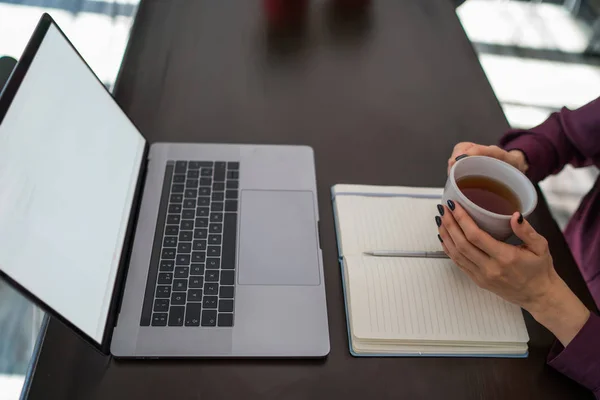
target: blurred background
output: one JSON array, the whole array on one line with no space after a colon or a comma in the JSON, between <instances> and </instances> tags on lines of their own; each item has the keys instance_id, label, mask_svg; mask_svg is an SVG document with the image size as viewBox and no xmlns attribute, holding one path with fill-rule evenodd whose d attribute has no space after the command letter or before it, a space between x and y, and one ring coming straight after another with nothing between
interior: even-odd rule
<instances>
[{"instance_id":1,"label":"blurred background","mask_svg":"<svg viewBox=\"0 0 600 400\"><path fill-rule=\"evenodd\" d=\"M600 95L600 0L437 0L450 2L475 48L484 70L511 126L521 128L528 128L538 124L562 107L576 108ZM105 85L112 91L119 70L140 0L0 0L0 56L19 58L41 14L48 11L62 28ZM0 400L19 399L44 314L0 280ZM593 184L599 172L594 167L575 170L569 167L556 176L546 179L541 185L556 220L562 228L576 208L581 198Z\"/></svg>"}]
</instances>

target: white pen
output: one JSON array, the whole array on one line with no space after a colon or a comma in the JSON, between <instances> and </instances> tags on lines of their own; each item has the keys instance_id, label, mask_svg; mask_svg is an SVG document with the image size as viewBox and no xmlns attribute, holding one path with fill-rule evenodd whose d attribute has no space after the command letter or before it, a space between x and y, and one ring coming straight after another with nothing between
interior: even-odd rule
<instances>
[{"instance_id":1,"label":"white pen","mask_svg":"<svg viewBox=\"0 0 600 400\"><path fill-rule=\"evenodd\" d=\"M416 251L418 252L410 251L387 251L368 251L363 253L370 256L383 257L405 257L428 258L449 258L447 254L442 251Z\"/></svg>"}]
</instances>

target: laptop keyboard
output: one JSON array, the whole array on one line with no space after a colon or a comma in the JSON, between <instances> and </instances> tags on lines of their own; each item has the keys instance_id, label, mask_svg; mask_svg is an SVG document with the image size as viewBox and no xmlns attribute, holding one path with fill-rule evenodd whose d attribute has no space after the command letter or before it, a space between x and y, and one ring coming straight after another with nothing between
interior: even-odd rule
<instances>
[{"instance_id":1,"label":"laptop keyboard","mask_svg":"<svg viewBox=\"0 0 600 400\"><path fill-rule=\"evenodd\" d=\"M239 199L239 162L184 161L168 161L166 169L154 244L142 313L141 326L232 327L233 323L236 243Z\"/></svg>"}]
</instances>

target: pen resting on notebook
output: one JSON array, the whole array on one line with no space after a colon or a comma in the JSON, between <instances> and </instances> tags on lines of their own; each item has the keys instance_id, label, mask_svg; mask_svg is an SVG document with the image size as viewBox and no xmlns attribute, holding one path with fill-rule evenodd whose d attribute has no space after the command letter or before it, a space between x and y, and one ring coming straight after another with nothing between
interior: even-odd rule
<instances>
[{"instance_id":1,"label":"pen resting on notebook","mask_svg":"<svg viewBox=\"0 0 600 400\"><path fill-rule=\"evenodd\" d=\"M385 250L381 251L367 251L363 253L366 255L378 257L405 257L428 258L450 258L442 251L402 251Z\"/></svg>"}]
</instances>

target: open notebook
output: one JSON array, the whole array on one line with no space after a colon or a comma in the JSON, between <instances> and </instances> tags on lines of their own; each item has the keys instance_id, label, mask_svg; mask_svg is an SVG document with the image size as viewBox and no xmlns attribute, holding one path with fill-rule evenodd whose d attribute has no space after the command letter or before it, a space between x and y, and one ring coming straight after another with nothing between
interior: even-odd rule
<instances>
[{"instance_id":1,"label":"open notebook","mask_svg":"<svg viewBox=\"0 0 600 400\"><path fill-rule=\"evenodd\" d=\"M332 190L338 244L344 287L351 354L358 356L400 356L421 355L446 356L526 357L529 338L520 308L477 286L449 259L420 258L376 257L364 255L365 250L442 251L438 238L434 219L443 189L346 185L335 185Z\"/></svg>"}]
</instances>

